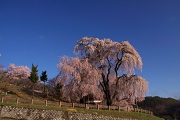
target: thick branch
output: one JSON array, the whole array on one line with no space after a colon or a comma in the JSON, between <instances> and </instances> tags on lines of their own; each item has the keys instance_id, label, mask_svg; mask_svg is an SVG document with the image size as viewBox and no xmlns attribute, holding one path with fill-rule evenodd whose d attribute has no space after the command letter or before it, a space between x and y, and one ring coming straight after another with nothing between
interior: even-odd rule
<instances>
[{"instance_id":1,"label":"thick branch","mask_svg":"<svg viewBox=\"0 0 180 120\"><path fill-rule=\"evenodd\" d=\"M108 65L109 65L108 69L107 78L107 85L109 81L110 70L111 72L111 66L109 58L107 56Z\"/></svg>"},{"instance_id":2,"label":"thick branch","mask_svg":"<svg viewBox=\"0 0 180 120\"><path fill-rule=\"evenodd\" d=\"M100 82L100 85L102 86L104 93L106 91L104 86L102 82Z\"/></svg>"}]
</instances>

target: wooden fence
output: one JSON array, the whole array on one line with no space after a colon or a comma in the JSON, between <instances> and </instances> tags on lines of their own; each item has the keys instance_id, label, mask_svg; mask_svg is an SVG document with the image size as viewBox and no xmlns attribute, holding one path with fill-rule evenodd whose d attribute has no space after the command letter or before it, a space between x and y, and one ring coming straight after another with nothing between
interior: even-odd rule
<instances>
[{"instance_id":1,"label":"wooden fence","mask_svg":"<svg viewBox=\"0 0 180 120\"><path fill-rule=\"evenodd\" d=\"M106 110L115 110L120 111L135 112L144 113L148 114L153 115L153 112L151 111L146 110L139 108L133 108L133 109L129 107L115 106L98 105L92 104L86 104L74 103L60 102L62 101L56 102L58 101L53 101L43 100L45 101L40 100L36 100L30 99L32 100L27 100L19 98L11 98L1 97L1 103L10 104L14 104L18 105L18 104L35 105L49 106L60 107L64 107L81 108L89 109Z\"/></svg>"}]
</instances>

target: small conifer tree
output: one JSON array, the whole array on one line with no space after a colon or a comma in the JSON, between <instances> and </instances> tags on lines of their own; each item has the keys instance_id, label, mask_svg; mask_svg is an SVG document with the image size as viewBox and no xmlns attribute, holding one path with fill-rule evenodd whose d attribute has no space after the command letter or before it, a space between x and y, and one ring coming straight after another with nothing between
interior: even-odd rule
<instances>
[{"instance_id":1,"label":"small conifer tree","mask_svg":"<svg viewBox=\"0 0 180 120\"><path fill-rule=\"evenodd\" d=\"M32 68L29 78L32 83L33 83L32 90L32 99L34 96L34 91L35 85L38 81L39 77L38 76L38 68L37 70L38 65L36 66L35 67L32 63Z\"/></svg>"},{"instance_id":2,"label":"small conifer tree","mask_svg":"<svg viewBox=\"0 0 180 120\"><path fill-rule=\"evenodd\" d=\"M46 71L42 71L40 78L41 81L44 82L44 88L43 92L45 93L45 83L48 79L47 76L46 72L47 73Z\"/></svg>"}]
</instances>

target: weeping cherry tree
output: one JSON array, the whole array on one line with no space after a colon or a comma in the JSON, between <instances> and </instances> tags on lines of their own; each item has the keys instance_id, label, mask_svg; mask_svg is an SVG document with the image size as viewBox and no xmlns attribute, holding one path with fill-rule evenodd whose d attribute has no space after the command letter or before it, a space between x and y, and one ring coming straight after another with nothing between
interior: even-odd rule
<instances>
[{"instance_id":1,"label":"weeping cherry tree","mask_svg":"<svg viewBox=\"0 0 180 120\"><path fill-rule=\"evenodd\" d=\"M142 60L140 56L133 46L127 41L119 42L113 42L113 41L109 39L105 39L101 40L97 38L89 37L91 38L85 37L84 37L77 42L77 44L74 49L74 52L82 58L87 59L90 64L95 68L97 69L99 74L100 74L101 78L99 81L99 83L101 87L105 97L107 106L108 105L112 105L114 101L116 101L120 100L124 98L128 98L132 101L139 100L137 101L142 101L144 98L145 94L147 90L147 82L142 77L135 75L135 69L137 69L141 70L143 65Z\"/></svg>"}]
</instances>

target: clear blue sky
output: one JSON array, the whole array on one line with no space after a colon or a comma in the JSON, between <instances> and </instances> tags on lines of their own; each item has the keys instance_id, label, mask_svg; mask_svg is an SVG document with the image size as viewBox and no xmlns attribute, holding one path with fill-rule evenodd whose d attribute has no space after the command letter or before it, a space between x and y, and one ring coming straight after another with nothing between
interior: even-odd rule
<instances>
[{"instance_id":1,"label":"clear blue sky","mask_svg":"<svg viewBox=\"0 0 180 120\"><path fill-rule=\"evenodd\" d=\"M114 41L120 41L127 40L137 49L143 60L143 72L137 72L137 74L145 78L149 83L149 90L147 95L166 97L171 97L180 98L180 17L180 0L108 0L110 1L102 0L25 0L0 0L0 54L3 54L0 58L0 63L7 67L12 63L16 65L26 65L30 68L32 63L39 66L39 75L42 70L46 70L50 79L57 75L57 68L56 66L59 60L59 57L65 55L73 57L74 56L73 49L77 41L83 37L87 36L90 37L97 37L101 39L106 38L110 38Z\"/></svg>"}]
</instances>

